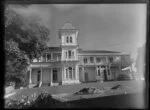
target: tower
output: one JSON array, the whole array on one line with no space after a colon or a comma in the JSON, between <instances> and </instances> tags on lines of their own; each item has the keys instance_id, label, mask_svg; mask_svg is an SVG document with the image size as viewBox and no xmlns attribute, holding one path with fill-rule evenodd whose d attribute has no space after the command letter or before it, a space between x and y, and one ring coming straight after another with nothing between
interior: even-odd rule
<instances>
[{"instance_id":1,"label":"tower","mask_svg":"<svg viewBox=\"0 0 150 110\"><path fill-rule=\"evenodd\" d=\"M78 57L77 53L78 55L77 49L78 51L78 45L77 38L79 30L74 27L73 27L71 23L67 22L68 23L65 23L63 27L60 29L59 30L59 37L61 42L62 54L62 58L61 56L62 61L73 61L78 60Z\"/></svg>"}]
</instances>

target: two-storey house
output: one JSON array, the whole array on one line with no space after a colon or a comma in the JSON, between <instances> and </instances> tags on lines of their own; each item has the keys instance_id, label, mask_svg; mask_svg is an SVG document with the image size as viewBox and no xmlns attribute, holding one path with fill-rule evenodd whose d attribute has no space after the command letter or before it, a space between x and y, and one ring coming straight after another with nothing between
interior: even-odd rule
<instances>
[{"instance_id":1,"label":"two-storey house","mask_svg":"<svg viewBox=\"0 0 150 110\"><path fill-rule=\"evenodd\" d=\"M104 80L104 81L117 79L116 78L117 76L122 73L122 68L130 66L130 55L126 55L119 52L110 51L102 50L83 50L79 48L79 45L77 40L78 36L79 30L74 27L73 27L71 23L66 23L59 31L60 46L58 47L49 47L49 49L42 55L40 59L34 59L30 66L29 84L39 84L40 87L42 84L51 85L49 86L68 84L72 84L86 82Z\"/></svg>"}]
</instances>

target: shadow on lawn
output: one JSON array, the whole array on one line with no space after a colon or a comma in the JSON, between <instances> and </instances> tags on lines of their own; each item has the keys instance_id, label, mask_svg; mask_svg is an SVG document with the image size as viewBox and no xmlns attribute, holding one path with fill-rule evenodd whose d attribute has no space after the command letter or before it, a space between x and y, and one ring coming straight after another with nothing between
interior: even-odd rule
<instances>
[{"instance_id":1,"label":"shadow on lawn","mask_svg":"<svg viewBox=\"0 0 150 110\"><path fill-rule=\"evenodd\" d=\"M68 102L66 102L66 104L68 103L68 106L78 108L145 108L145 106L144 95L141 93L137 93L135 94L136 93L132 94L121 95L111 96L101 97L89 99L84 99Z\"/></svg>"},{"instance_id":2,"label":"shadow on lawn","mask_svg":"<svg viewBox=\"0 0 150 110\"><path fill-rule=\"evenodd\" d=\"M72 101L66 102L62 102L52 98L51 95L47 94L41 94L35 101L31 102L30 103L29 105L19 102L14 102L16 103L12 106L6 107L7 108L39 108L145 108L145 103L143 93L133 93L135 94L130 94L120 95L112 96L100 97L96 98L84 99ZM19 105L16 104L19 103ZM28 102L27 100L26 103Z\"/></svg>"}]
</instances>

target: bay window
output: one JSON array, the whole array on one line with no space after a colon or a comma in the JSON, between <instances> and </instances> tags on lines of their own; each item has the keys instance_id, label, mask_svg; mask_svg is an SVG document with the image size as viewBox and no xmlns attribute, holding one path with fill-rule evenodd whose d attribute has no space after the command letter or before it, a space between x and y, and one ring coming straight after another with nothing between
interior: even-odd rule
<instances>
[{"instance_id":1,"label":"bay window","mask_svg":"<svg viewBox=\"0 0 150 110\"><path fill-rule=\"evenodd\" d=\"M71 50L69 50L68 52L69 60L71 57Z\"/></svg>"},{"instance_id":2,"label":"bay window","mask_svg":"<svg viewBox=\"0 0 150 110\"><path fill-rule=\"evenodd\" d=\"M75 79L75 69L71 67L67 67L69 68L66 68L66 78L67 80L74 79Z\"/></svg>"}]
</instances>

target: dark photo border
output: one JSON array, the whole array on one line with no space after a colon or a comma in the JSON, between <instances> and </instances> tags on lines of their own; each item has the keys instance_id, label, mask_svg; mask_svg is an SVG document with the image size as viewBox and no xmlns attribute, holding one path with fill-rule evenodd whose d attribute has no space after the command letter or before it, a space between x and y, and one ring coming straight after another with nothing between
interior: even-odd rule
<instances>
[{"instance_id":1,"label":"dark photo border","mask_svg":"<svg viewBox=\"0 0 150 110\"><path fill-rule=\"evenodd\" d=\"M1 30L2 28L1 35L2 35L1 38L1 56L2 60L1 63L3 63L2 70L0 78L1 78L1 84L0 82L1 90L1 101L2 99L1 105L4 105L4 84L5 78L4 80L5 68L5 60L4 43L3 41L4 37L4 13L5 5L8 4L142 4L140 3L145 4L147 5L146 24L146 52L145 57L146 61L145 76L146 85L145 92L145 107L148 108L149 106L149 53L149 46L150 42L149 37L150 36L149 31L149 13L149 0L4 0L6 1L1 1L1 19Z\"/></svg>"}]
</instances>

